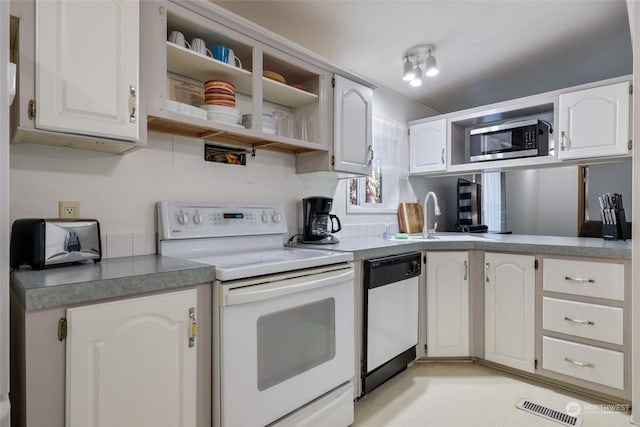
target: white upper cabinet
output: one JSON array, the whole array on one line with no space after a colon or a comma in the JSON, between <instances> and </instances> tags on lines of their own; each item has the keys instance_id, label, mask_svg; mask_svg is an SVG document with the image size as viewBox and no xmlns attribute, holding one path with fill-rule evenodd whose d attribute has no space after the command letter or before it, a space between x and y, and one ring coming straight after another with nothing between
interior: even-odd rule
<instances>
[{"instance_id":1,"label":"white upper cabinet","mask_svg":"<svg viewBox=\"0 0 640 427\"><path fill-rule=\"evenodd\" d=\"M66 427L85 427L91 425L157 427L196 426L197 360L195 334L195 310L197 302L197 289L72 308L67 310L68 332L66 358Z\"/></svg>"},{"instance_id":2,"label":"white upper cabinet","mask_svg":"<svg viewBox=\"0 0 640 427\"><path fill-rule=\"evenodd\" d=\"M557 132L559 136L559 158L563 160L582 158L616 156L629 154L630 106L631 97L629 88L630 82L619 83L559 95L559 124Z\"/></svg>"},{"instance_id":3,"label":"white upper cabinet","mask_svg":"<svg viewBox=\"0 0 640 427\"><path fill-rule=\"evenodd\" d=\"M334 150L335 162L334 169L338 171L366 175L371 175L372 165L374 154L372 143L372 118L373 92L371 88L365 86L336 75L334 91Z\"/></svg>"},{"instance_id":4,"label":"white upper cabinet","mask_svg":"<svg viewBox=\"0 0 640 427\"><path fill-rule=\"evenodd\" d=\"M443 118L437 120L416 124L409 127L409 173L417 173L441 171L446 170L446 153L447 137L446 128L447 120Z\"/></svg>"},{"instance_id":5,"label":"white upper cabinet","mask_svg":"<svg viewBox=\"0 0 640 427\"><path fill-rule=\"evenodd\" d=\"M139 3L131 0L107 1L36 1L36 127L43 129L134 141L139 139L139 115L137 109L139 57Z\"/></svg>"},{"instance_id":6,"label":"white upper cabinet","mask_svg":"<svg viewBox=\"0 0 640 427\"><path fill-rule=\"evenodd\" d=\"M78 1L51 0L12 2L12 13L19 18L12 54L18 64L20 78L18 101L12 110L12 142L30 142L119 153L138 148L147 126L140 126L140 114L138 109L139 87L139 2L135 0L100 1L96 0Z\"/></svg>"}]
</instances>

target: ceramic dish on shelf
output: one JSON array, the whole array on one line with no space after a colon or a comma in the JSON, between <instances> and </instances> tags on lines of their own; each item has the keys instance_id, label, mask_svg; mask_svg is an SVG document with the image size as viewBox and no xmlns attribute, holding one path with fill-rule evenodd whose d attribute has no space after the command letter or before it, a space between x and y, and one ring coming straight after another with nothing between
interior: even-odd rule
<instances>
[{"instance_id":1,"label":"ceramic dish on shelf","mask_svg":"<svg viewBox=\"0 0 640 427\"><path fill-rule=\"evenodd\" d=\"M236 111L221 111L211 110L207 111L207 119L212 121L221 122L229 124L240 124L241 120L241 113L235 109L230 109Z\"/></svg>"},{"instance_id":2,"label":"ceramic dish on shelf","mask_svg":"<svg viewBox=\"0 0 640 427\"><path fill-rule=\"evenodd\" d=\"M225 106L219 105L205 104L200 106L200 108L201 108L208 111L214 111L223 112L231 114L235 114L240 115L240 111L236 108Z\"/></svg>"},{"instance_id":3,"label":"ceramic dish on shelf","mask_svg":"<svg viewBox=\"0 0 640 427\"><path fill-rule=\"evenodd\" d=\"M263 76L272 80L276 81L280 83L286 84L286 79L280 74L276 73L272 71L264 70L263 72Z\"/></svg>"},{"instance_id":4,"label":"ceramic dish on shelf","mask_svg":"<svg viewBox=\"0 0 640 427\"><path fill-rule=\"evenodd\" d=\"M233 123L219 120L214 120L210 119L207 121L211 122L228 126L230 126L244 129L245 127L242 125L237 123Z\"/></svg>"}]
</instances>

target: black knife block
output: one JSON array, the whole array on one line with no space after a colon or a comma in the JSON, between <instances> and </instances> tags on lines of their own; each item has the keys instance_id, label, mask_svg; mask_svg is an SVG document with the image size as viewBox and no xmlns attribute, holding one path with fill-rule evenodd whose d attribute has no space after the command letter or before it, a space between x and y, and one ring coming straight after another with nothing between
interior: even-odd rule
<instances>
[{"instance_id":1,"label":"black knife block","mask_svg":"<svg viewBox=\"0 0 640 427\"><path fill-rule=\"evenodd\" d=\"M628 231L624 209L615 211L614 212L616 220L616 224L602 224L602 235L603 239L608 240L626 240L629 238Z\"/></svg>"}]
</instances>

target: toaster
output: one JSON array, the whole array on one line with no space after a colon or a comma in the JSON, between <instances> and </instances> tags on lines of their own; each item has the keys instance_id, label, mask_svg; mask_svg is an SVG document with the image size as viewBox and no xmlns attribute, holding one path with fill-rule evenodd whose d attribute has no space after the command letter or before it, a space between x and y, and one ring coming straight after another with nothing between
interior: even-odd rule
<instances>
[{"instance_id":1,"label":"toaster","mask_svg":"<svg viewBox=\"0 0 640 427\"><path fill-rule=\"evenodd\" d=\"M44 219L27 218L14 221L11 232L10 251L10 266L15 269L25 264L30 265L33 269L40 270L49 266L81 262L91 260L99 263L101 259L101 242L99 221L92 219Z\"/></svg>"}]
</instances>

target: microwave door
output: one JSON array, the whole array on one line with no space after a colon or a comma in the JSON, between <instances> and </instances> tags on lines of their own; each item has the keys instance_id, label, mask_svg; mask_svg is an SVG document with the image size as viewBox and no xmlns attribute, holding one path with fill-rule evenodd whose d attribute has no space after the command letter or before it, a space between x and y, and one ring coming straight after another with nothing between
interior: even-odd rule
<instances>
[{"instance_id":1,"label":"microwave door","mask_svg":"<svg viewBox=\"0 0 640 427\"><path fill-rule=\"evenodd\" d=\"M513 147L512 140L512 133L508 131L509 132L500 132L489 134L482 135L482 140L481 144L483 153L488 154L499 153L501 152L512 151Z\"/></svg>"}]
</instances>

